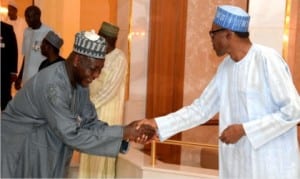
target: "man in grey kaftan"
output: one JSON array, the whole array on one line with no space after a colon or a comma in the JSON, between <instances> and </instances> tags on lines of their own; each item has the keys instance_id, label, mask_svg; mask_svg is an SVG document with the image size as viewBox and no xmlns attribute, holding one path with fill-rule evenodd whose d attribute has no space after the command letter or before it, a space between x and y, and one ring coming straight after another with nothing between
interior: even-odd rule
<instances>
[{"instance_id":1,"label":"man in grey kaftan","mask_svg":"<svg viewBox=\"0 0 300 179\"><path fill-rule=\"evenodd\" d=\"M132 136L135 132L135 128L126 126L109 126L102 121L98 120L95 108L89 98L89 91L87 87L91 80L92 75L98 76L104 64L105 46L105 40L101 37L91 32L89 33L77 33L74 49L67 60L52 65L42 70L25 84L8 105L2 115L1 124L1 177L14 177L42 178L63 177L72 155L74 149L90 154L110 156L117 156L120 151L124 151L128 145L124 140L126 134L126 138L131 139L126 133L130 131Z\"/></svg>"}]
</instances>

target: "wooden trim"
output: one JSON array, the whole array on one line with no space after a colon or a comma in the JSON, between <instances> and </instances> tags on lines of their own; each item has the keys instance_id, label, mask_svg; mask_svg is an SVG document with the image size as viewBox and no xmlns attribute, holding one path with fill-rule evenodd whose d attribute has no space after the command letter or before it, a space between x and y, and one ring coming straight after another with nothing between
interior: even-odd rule
<instances>
[{"instance_id":1,"label":"wooden trim","mask_svg":"<svg viewBox=\"0 0 300 179\"><path fill-rule=\"evenodd\" d=\"M215 116L204 124L202 125L219 125L219 114L218 112Z\"/></svg>"},{"instance_id":2,"label":"wooden trim","mask_svg":"<svg viewBox=\"0 0 300 179\"><path fill-rule=\"evenodd\" d=\"M219 125L219 119L212 119L210 120L204 124L202 125Z\"/></svg>"},{"instance_id":3,"label":"wooden trim","mask_svg":"<svg viewBox=\"0 0 300 179\"><path fill-rule=\"evenodd\" d=\"M184 72L185 58L186 23L187 13L187 0L150 0L150 28L148 62L147 98L146 107L146 118L152 118L158 116L164 115L177 110L183 106ZM174 146L158 145L158 158L163 161L178 164L180 161L180 154L181 150L180 146ZM171 138L175 140L181 140L181 133Z\"/></svg>"},{"instance_id":4,"label":"wooden trim","mask_svg":"<svg viewBox=\"0 0 300 179\"><path fill-rule=\"evenodd\" d=\"M148 65L147 103L146 114L147 117L154 117L159 115L163 115L181 108L183 103L184 68L185 62L185 48L187 5L187 0L151 0L150 9L150 30Z\"/></svg>"}]
</instances>

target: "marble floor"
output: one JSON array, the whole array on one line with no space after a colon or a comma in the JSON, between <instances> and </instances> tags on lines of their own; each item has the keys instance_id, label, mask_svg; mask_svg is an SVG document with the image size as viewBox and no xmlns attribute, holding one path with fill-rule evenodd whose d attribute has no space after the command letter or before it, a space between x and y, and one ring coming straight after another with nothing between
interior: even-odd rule
<instances>
[{"instance_id":1,"label":"marble floor","mask_svg":"<svg viewBox=\"0 0 300 179\"><path fill-rule=\"evenodd\" d=\"M71 166L69 169L68 173L66 178L78 178L78 174L79 168L78 166Z\"/></svg>"},{"instance_id":2,"label":"marble floor","mask_svg":"<svg viewBox=\"0 0 300 179\"><path fill-rule=\"evenodd\" d=\"M80 153L76 151L74 151L73 154L72 161L71 159L70 167L68 171L67 177L65 178L78 178L79 171L80 157Z\"/></svg>"}]
</instances>

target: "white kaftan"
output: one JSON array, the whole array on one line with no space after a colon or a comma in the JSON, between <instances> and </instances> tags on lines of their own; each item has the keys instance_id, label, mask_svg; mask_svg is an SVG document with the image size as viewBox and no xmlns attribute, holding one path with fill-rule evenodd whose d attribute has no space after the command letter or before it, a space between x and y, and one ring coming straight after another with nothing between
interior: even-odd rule
<instances>
[{"instance_id":1,"label":"white kaftan","mask_svg":"<svg viewBox=\"0 0 300 179\"><path fill-rule=\"evenodd\" d=\"M42 24L40 28L38 29L33 29L29 27L25 29L24 33L23 42L23 48L22 50L25 57L23 73L22 79L22 83L25 84L32 76L38 72L39 67L41 63L47 57L44 57L41 53L41 49L40 47L42 43L42 41L46 35L51 29L51 28L43 24Z\"/></svg>"},{"instance_id":2,"label":"white kaftan","mask_svg":"<svg viewBox=\"0 0 300 179\"><path fill-rule=\"evenodd\" d=\"M300 178L300 157L299 148L297 140L297 125L300 119L300 98L293 84L287 64L275 50L254 43L244 58L238 62L233 61L230 57L226 57L219 67L216 75L206 88L201 96L194 101L191 105L184 107L176 112L155 119L159 130L160 140L164 140L179 132L192 128L205 122L219 112L219 135L228 125L242 123L247 135L240 139L237 143L228 145L219 141L219 172L220 178L227 179L296 179Z\"/></svg>"}]
</instances>

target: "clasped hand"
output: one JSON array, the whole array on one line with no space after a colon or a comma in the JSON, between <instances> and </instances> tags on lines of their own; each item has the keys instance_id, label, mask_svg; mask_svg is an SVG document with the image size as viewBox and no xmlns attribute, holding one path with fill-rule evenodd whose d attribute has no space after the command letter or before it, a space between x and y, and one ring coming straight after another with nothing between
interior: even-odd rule
<instances>
[{"instance_id":1,"label":"clasped hand","mask_svg":"<svg viewBox=\"0 0 300 179\"><path fill-rule=\"evenodd\" d=\"M124 127L124 134L123 138L126 140L133 141L141 144L145 144L148 143L155 137L156 133L156 129L150 125L141 123L141 121L134 121Z\"/></svg>"}]
</instances>

